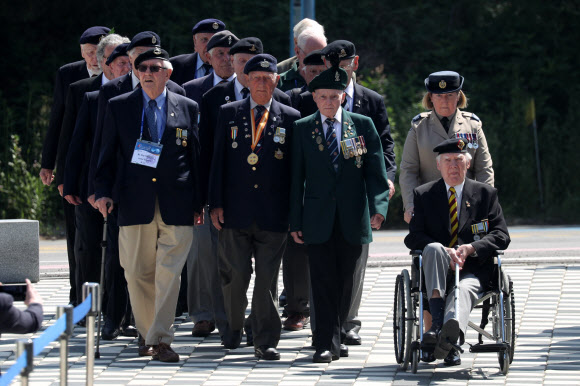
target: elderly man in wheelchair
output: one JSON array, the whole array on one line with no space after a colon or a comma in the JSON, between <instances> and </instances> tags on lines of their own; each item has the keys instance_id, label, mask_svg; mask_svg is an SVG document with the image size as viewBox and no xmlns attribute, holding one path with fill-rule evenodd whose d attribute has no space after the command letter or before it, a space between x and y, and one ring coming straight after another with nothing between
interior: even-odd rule
<instances>
[{"instance_id":1,"label":"elderly man in wheelchair","mask_svg":"<svg viewBox=\"0 0 580 386\"><path fill-rule=\"evenodd\" d=\"M418 275L419 294L424 287L432 317L431 327L423 334L419 344L425 353L430 347L436 359L445 359L445 365L456 365L461 363L459 355L469 321L470 313L492 279L494 268L494 258L498 251L508 247L510 239L495 187L465 178L472 158L467 151L467 141L459 138L445 140L433 150L437 155L437 167L443 178L417 187L414 192L414 216L410 223L410 231L405 240L406 246L412 250L422 250L422 275ZM414 302L422 306L414 315L415 320L421 319L421 323L413 324L416 331L422 326L423 297ZM497 351L501 350L502 346L497 345ZM412 369L416 372L416 362ZM455 276L457 281L450 280Z\"/></svg>"}]
</instances>

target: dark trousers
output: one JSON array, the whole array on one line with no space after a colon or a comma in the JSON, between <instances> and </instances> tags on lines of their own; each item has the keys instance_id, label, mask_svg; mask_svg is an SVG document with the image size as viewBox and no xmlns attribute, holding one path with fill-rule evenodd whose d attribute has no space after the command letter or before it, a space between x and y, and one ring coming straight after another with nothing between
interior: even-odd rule
<instances>
[{"instance_id":1,"label":"dark trousers","mask_svg":"<svg viewBox=\"0 0 580 386\"><path fill-rule=\"evenodd\" d=\"M69 269L69 281L70 287L69 302L76 306L82 301L82 297L77 298L76 266L75 253L74 254L75 244L75 206L69 203L63 197L63 209L65 221L65 229L67 245L67 250Z\"/></svg>"},{"instance_id":2,"label":"dark trousers","mask_svg":"<svg viewBox=\"0 0 580 386\"><path fill-rule=\"evenodd\" d=\"M103 232L103 218L99 211L95 209L87 202L83 202L82 204L75 207L75 222L76 226L74 251L76 264L75 280L76 280L77 299L82 299L82 283L89 282L99 283L102 257L101 241Z\"/></svg>"},{"instance_id":3,"label":"dark trousers","mask_svg":"<svg viewBox=\"0 0 580 386\"><path fill-rule=\"evenodd\" d=\"M313 333L315 350L329 350L336 356L340 356L340 345L345 338L346 332L343 327L343 323L347 318L352 296L356 264L361 254L362 245L351 245L345 239L340 229L337 218L331 236L324 244L309 244L307 248L309 257L310 275L313 301L313 307L316 311L315 329Z\"/></svg>"},{"instance_id":4,"label":"dark trousers","mask_svg":"<svg viewBox=\"0 0 580 386\"><path fill-rule=\"evenodd\" d=\"M291 236L288 236L287 243L283 258L283 282L286 293L287 303L285 309L288 315L295 313L309 314L310 281L307 248L304 244L296 244Z\"/></svg>"},{"instance_id":5,"label":"dark trousers","mask_svg":"<svg viewBox=\"0 0 580 386\"><path fill-rule=\"evenodd\" d=\"M222 286L225 309L230 329L235 331L243 329L245 313L248 303L246 295L252 272L252 264L251 259L253 254L255 261L255 277L251 308L252 312L250 319L255 348L264 345L271 347L276 347L280 338L281 328L281 322L277 306L277 293L272 290L277 282L278 274L287 236L287 232L273 232L260 230L254 222L249 228L241 229L233 229L225 228L220 231L218 245L218 265Z\"/></svg>"},{"instance_id":6,"label":"dark trousers","mask_svg":"<svg viewBox=\"0 0 580 386\"><path fill-rule=\"evenodd\" d=\"M123 268L121 267L119 257L119 228L117 222L118 209L116 205L107 218L107 245L105 265L105 283L107 302L105 312L107 319L111 321L116 326L120 326L124 319L130 319L131 315L131 310L127 286ZM125 322L128 324L129 320Z\"/></svg>"}]
</instances>

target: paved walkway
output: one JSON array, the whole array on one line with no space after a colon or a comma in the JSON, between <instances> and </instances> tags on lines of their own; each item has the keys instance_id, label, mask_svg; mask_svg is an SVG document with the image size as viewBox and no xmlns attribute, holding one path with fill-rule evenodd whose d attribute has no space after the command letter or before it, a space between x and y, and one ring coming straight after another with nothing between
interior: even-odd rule
<instances>
[{"instance_id":1,"label":"paved walkway","mask_svg":"<svg viewBox=\"0 0 580 386\"><path fill-rule=\"evenodd\" d=\"M460 366L446 369L442 364L420 364L418 373L401 372L395 361L393 350L392 313L395 278L401 267L372 267L367 270L363 303L360 311L363 324L361 346L350 346L350 356L328 364L312 364L310 329L297 332L284 332L278 348L281 354L281 361L257 361L253 354L253 348L243 346L235 350L224 350L216 333L205 339L191 337L192 322L184 316L176 319L176 337L173 347L182 356L178 364L165 364L137 356L136 339L122 338L112 342L101 342L101 358L95 362L95 384L120 385L254 385L373 384L389 385L434 384L474 385L481 384L580 384L580 313L576 304L580 296L580 264L557 265L512 265L505 268L513 280L515 288L517 342L514 360L507 377L500 373L496 354L470 354L467 349ZM42 329L37 335L54 322L56 306L66 304L68 299L68 287L66 279L53 279L45 278L36 286L45 300L45 321ZM58 344L54 343L35 358L35 369L30 379L32 385L58 385L59 373ZM76 327L70 348L69 385L85 385L85 360L84 356L85 328ZM5 371L14 361L14 341L22 336L4 334L0 342L0 365ZM473 343L477 336L471 330L466 340ZM479 322L479 311L474 311L472 320Z\"/></svg>"}]
</instances>

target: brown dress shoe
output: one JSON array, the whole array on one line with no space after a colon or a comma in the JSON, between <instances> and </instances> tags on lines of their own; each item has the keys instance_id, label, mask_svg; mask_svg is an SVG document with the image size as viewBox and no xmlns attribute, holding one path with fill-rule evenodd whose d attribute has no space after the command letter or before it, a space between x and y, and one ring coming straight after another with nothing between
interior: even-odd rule
<instances>
[{"instance_id":1,"label":"brown dress shoe","mask_svg":"<svg viewBox=\"0 0 580 386\"><path fill-rule=\"evenodd\" d=\"M154 354L154 350L156 346L147 345L145 344L145 340L142 338L139 339L138 355L141 356L151 356Z\"/></svg>"},{"instance_id":2,"label":"brown dress shoe","mask_svg":"<svg viewBox=\"0 0 580 386\"><path fill-rule=\"evenodd\" d=\"M293 313L284 321L283 326L284 330L293 331L298 331L303 329L305 325L309 322L309 317L305 316L301 313Z\"/></svg>"},{"instance_id":3,"label":"brown dress shoe","mask_svg":"<svg viewBox=\"0 0 580 386\"><path fill-rule=\"evenodd\" d=\"M215 324L216 323L205 320L203 320L196 323L195 324L192 330L192 336L197 337L206 337L210 335L215 329Z\"/></svg>"},{"instance_id":4,"label":"brown dress shoe","mask_svg":"<svg viewBox=\"0 0 580 386\"><path fill-rule=\"evenodd\" d=\"M155 349L153 354L153 358L162 362L178 362L180 358L178 354L169 346L171 345L161 342Z\"/></svg>"}]
</instances>

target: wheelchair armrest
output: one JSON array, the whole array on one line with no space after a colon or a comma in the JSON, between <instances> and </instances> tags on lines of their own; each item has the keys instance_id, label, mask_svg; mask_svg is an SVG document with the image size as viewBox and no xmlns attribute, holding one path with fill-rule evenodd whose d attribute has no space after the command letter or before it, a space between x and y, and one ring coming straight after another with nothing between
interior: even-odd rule
<instances>
[{"instance_id":1,"label":"wheelchair armrest","mask_svg":"<svg viewBox=\"0 0 580 386\"><path fill-rule=\"evenodd\" d=\"M494 265L498 265L500 268L502 263L501 260L503 259L500 257L504 255L504 251L502 250L496 250L494 254Z\"/></svg>"},{"instance_id":2,"label":"wheelchair armrest","mask_svg":"<svg viewBox=\"0 0 580 386\"><path fill-rule=\"evenodd\" d=\"M418 249L416 250L412 250L408 253L413 256L418 256L422 254L422 250Z\"/></svg>"}]
</instances>

